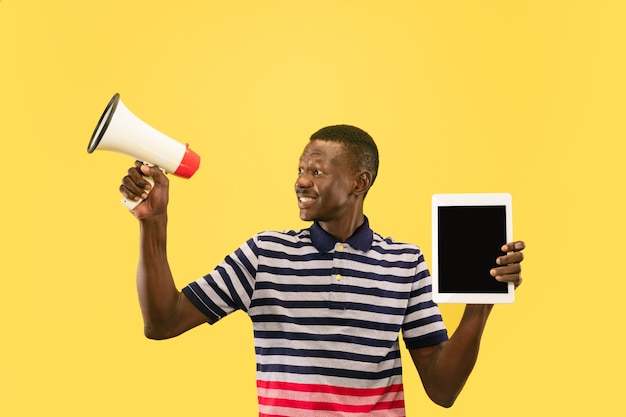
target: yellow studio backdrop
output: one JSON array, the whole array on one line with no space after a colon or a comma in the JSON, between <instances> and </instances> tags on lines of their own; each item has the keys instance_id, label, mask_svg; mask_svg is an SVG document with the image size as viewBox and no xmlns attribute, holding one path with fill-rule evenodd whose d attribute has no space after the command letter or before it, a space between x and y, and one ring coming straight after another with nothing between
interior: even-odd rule
<instances>
[{"instance_id":1,"label":"yellow studio backdrop","mask_svg":"<svg viewBox=\"0 0 626 417\"><path fill-rule=\"evenodd\" d=\"M2 261L0 316L0 416L207 415L251 416L256 414L255 365L250 322L241 312L212 327L205 325L173 340L157 342L144 339L135 289L138 225L120 203L117 187L133 160L111 152L86 153L87 142L106 103L116 91L141 119L177 140L188 143L203 157L200 169L191 180L171 177L169 256L179 288L211 270L224 256L258 230L301 228L293 191L298 157L311 133L328 124L347 123L364 128L378 141L381 154L380 178L366 199L366 211L376 232L421 245L430 262L430 195L439 192L509 192L513 195L514 236L527 242L524 281L513 305L496 306L488 323L478 363L457 403L447 411L428 402L412 365L404 367L408 416L625 415L622 394L625 343L621 335L625 286L622 264L625 228L623 213L626 7L622 1L264 1L160 1L0 0L0 130L3 177L0 253ZM450 332L456 327L463 306L441 306Z\"/></svg>"}]
</instances>

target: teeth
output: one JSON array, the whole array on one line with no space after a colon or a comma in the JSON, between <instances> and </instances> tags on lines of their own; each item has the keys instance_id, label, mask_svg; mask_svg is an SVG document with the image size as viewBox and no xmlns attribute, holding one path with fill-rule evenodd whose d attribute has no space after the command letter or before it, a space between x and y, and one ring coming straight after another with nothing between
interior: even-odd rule
<instances>
[{"instance_id":1,"label":"teeth","mask_svg":"<svg viewBox=\"0 0 626 417\"><path fill-rule=\"evenodd\" d=\"M299 201L302 202L308 202L313 200L313 198L309 197L299 197Z\"/></svg>"}]
</instances>

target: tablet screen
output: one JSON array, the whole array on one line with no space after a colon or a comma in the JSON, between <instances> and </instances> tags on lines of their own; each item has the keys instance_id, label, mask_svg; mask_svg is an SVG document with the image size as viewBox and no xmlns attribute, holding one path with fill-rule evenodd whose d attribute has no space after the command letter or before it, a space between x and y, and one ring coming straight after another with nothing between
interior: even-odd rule
<instances>
[{"instance_id":1,"label":"tablet screen","mask_svg":"<svg viewBox=\"0 0 626 417\"><path fill-rule=\"evenodd\" d=\"M443 293L504 293L508 291L507 284L495 280L488 272L496 266L495 259L502 255L501 248L506 242L506 215L504 206L447 206L438 208L439 212L439 242L438 246L439 282L439 291Z\"/></svg>"}]
</instances>

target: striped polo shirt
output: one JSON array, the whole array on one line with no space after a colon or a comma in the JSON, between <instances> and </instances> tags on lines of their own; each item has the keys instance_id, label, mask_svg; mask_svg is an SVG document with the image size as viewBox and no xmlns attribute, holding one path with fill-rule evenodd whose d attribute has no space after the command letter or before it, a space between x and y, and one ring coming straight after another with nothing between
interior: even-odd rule
<instances>
[{"instance_id":1,"label":"striped polo shirt","mask_svg":"<svg viewBox=\"0 0 626 417\"><path fill-rule=\"evenodd\" d=\"M371 230L367 220L347 242L339 242L315 223L309 228L281 232L271 231L257 234L232 253L209 274L185 287L183 291L193 304L214 322L237 310L246 311L253 323L256 356L259 415L264 417L305 416L391 417L405 415L399 336L400 331L408 349L435 345L449 338L439 311L431 296L431 279L420 249L414 245L383 238Z\"/></svg>"}]
</instances>

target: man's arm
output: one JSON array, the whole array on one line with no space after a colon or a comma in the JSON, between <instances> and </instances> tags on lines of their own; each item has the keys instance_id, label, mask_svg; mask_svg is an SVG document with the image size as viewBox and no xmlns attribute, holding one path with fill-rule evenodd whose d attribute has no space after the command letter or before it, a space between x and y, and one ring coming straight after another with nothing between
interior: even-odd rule
<instances>
[{"instance_id":1,"label":"man's arm","mask_svg":"<svg viewBox=\"0 0 626 417\"><path fill-rule=\"evenodd\" d=\"M432 401L441 406L448 407L452 406L465 384L477 360L481 338L487 319L493 305L467 305L460 323L450 340L430 347L414 349L410 350L411 357L419 373L423 385L427 394Z\"/></svg>"},{"instance_id":2,"label":"man's arm","mask_svg":"<svg viewBox=\"0 0 626 417\"><path fill-rule=\"evenodd\" d=\"M163 339L176 336L208 320L188 299L184 294L177 290L168 262L166 249L167 239L167 210L169 183L168 179L158 168L145 166L136 161L136 167L129 170L120 187L120 192L128 199L133 200L138 197L147 198L132 211L140 224L140 249L137 273L137 289L144 322L144 332L147 337L153 339ZM141 176L140 171L144 175L153 177L154 181L153 187ZM150 191L149 195L146 194L146 189Z\"/></svg>"},{"instance_id":3,"label":"man's arm","mask_svg":"<svg viewBox=\"0 0 626 417\"><path fill-rule=\"evenodd\" d=\"M434 346L409 350L418 371L426 392L432 401L444 407L451 407L463 388L477 360L481 339L485 326L493 305L467 305L458 327L450 339L446 342ZM521 284L521 268L520 263L523 259L522 251L525 247L524 242L514 242L503 246L502 250L509 253L498 258L496 262L499 266L491 270L491 275L500 282L513 282L516 288Z\"/></svg>"}]
</instances>

